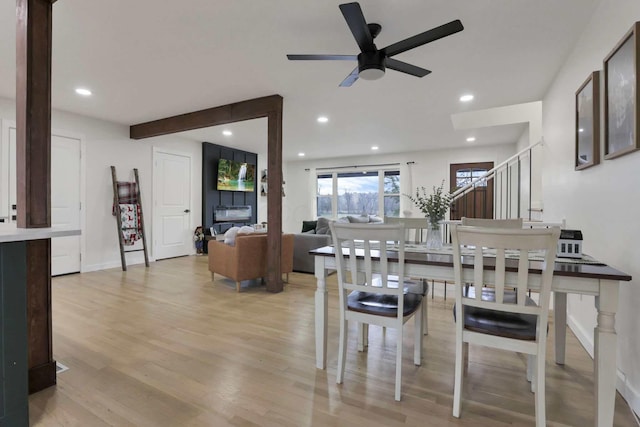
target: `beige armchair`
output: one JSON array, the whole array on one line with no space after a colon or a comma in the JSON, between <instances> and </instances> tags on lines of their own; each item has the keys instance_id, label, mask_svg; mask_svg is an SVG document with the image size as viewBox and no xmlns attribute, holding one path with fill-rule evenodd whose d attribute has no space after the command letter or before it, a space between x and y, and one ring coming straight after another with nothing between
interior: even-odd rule
<instances>
[{"instance_id":1,"label":"beige armchair","mask_svg":"<svg viewBox=\"0 0 640 427\"><path fill-rule=\"evenodd\" d=\"M265 277L267 273L267 263L266 259L267 249L267 234L240 234L236 236L235 246L228 245L221 241L210 240L208 246L208 262L213 280L216 273L232 279L236 282L237 291L240 292L241 281ZM293 271L293 234L282 234L281 272L286 274L286 280L288 283L288 274Z\"/></svg>"}]
</instances>

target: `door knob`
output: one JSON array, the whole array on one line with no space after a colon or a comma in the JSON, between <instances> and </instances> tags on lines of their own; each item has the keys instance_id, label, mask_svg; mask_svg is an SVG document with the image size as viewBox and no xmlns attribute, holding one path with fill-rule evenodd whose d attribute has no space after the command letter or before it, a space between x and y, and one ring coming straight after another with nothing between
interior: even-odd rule
<instances>
[{"instance_id":1,"label":"door knob","mask_svg":"<svg viewBox=\"0 0 640 427\"><path fill-rule=\"evenodd\" d=\"M189 209L185 209L184 212L184 213L188 213L191 211Z\"/></svg>"}]
</instances>

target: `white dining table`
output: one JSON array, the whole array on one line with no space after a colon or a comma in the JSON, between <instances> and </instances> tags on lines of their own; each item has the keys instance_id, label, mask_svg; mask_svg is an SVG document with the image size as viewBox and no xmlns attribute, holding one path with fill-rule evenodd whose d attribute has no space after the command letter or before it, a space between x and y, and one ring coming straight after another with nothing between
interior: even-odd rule
<instances>
[{"instance_id":1,"label":"white dining table","mask_svg":"<svg viewBox=\"0 0 640 427\"><path fill-rule=\"evenodd\" d=\"M615 327L615 319L618 306L619 281L631 281L632 277L604 264L568 264L555 262L552 288L554 295L555 363L564 365L565 357L566 325L566 309L567 297L569 293L594 296L597 313L597 325L594 330L594 402L595 408L594 425L600 427L613 426L616 385L616 360L617 338ZM327 352L328 298L326 279L330 271L337 269L333 246L327 246L309 251L315 258L315 275L317 282L315 297L316 368L326 370ZM436 280L454 283L454 276L452 256L444 254L418 253L405 252L405 276ZM529 287L534 290L540 286L540 262L530 260ZM463 257L463 274L472 276L473 257ZM387 252L391 275L394 271L393 262L397 263L397 254L394 258L394 252ZM507 284L516 282L516 273L507 273ZM492 258L485 258L485 264L492 264ZM373 269L378 269L374 262Z\"/></svg>"}]
</instances>

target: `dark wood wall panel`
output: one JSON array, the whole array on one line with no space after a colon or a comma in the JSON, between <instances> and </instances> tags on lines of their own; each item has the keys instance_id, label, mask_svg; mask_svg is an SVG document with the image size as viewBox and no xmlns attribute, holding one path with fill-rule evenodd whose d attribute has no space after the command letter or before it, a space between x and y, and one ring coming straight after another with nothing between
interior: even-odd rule
<instances>
[{"instance_id":1,"label":"dark wood wall panel","mask_svg":"<svg viewBox=\"0 0 640 427\"><path fill-rule=\"evenodd\" d=\"M218 233L223 233L234 224L213 224L214 208L218 206L252 206L252 216L250 224L255 224L257 220L257 199L259 187L258 177L259 173L257 164L258 158L257 154L214 144L203 141L202 146L202 223L206 234L209 234L209 228L213 225ZM255 192L221 191L216 190L217 182L217 171L219 159L227 159L239 162L245 162L255 166L254 186Z\"/></svg>"}]
</instances>

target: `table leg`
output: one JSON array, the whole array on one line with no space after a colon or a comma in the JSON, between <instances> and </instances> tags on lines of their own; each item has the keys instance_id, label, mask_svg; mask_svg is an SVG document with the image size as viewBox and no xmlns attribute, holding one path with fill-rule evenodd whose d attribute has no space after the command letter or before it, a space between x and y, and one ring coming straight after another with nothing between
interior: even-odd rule
<instances>
[{"instance_id":1,"label":"table leg","mask_svg":"<svg viewBox=\"0 0 640 427\"><path fill-rule=\"evenodd\" d=\"M595 417L595 427L613 426L616 389L617 336L615 330L615 317L617 312L619 283L615 281L600 280L600 296L595 298L595 306L598 311L597 326L594 330L594 368L595 406L596 410Z\"/></svg>"},{"instance_id":2,"label":"table leg","mask_svg":"<svg viewBox=\"0 0 640 427\"><path fill-rule=\"evenodd\" d=\"M327 273L325 267L325 257L321 256L315 256L315 276L317 280L317 289L315 295L315 321L316 355L316 367L319 369L326 369L327 349L328 302L328 295L326 287L326 279Z\"/></svg>"},{"instance_id":3,"label":"table leg","mask_svg":"<svg viewBox=\"0 0 640 427\"><path fill-rule=\"evenodd\" d=\"M566 336L567 314L567 294L562 292L554 292L554 312L555 350L555 360L556 364L564 365L565 361Z\"/></svg>"}]
</instances>

